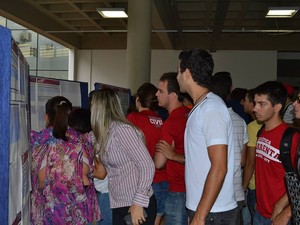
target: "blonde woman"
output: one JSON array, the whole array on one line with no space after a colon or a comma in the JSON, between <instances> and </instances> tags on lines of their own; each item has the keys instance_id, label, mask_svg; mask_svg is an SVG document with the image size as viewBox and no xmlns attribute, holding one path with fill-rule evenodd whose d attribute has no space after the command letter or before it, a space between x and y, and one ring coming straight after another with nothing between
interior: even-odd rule
<instances>
[{"instance_id":1,"label":"blonde woman","mask_svg":"<svg viewBox=\"0 0 300 225\"><path fill-rule=\"evenodd\" d=\"M155 169L153 161L143 141L143 135L138 128L134 127L126 118L123 113L119 98L116 92L110 89L104 89L94 92L91 107L91 123L95 139L95 145L99 161L106 167L109 184L109 191L111 207L113 211L113 225L118 225L125 224L123 219L129 212L131 215L131 221L133 225L143 224L146 225L153 225L156 214L156 203L151 184L152 183Z\"/></svg>"}]
</instances>

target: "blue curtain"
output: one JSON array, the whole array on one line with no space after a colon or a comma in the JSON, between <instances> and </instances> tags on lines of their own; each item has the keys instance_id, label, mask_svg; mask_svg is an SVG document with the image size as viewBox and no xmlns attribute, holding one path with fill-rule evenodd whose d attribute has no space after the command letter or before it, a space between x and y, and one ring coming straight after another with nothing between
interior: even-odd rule
<instances>
[{"instance_id":1,"label":"blue curtain","mask_svg":"<svg viewBox=\"0 0 300 225\"><path fill-rule=\"evenodd\" d=\"M11 31L7 29L0 26L0 99L1 97L0 106L0 141L0 178L0 205L1 203L0 212L0 218L1 224L6 225L8 224L8 202L9 180L9 150L10 136L9 138L10 130L10 92L11 58Z\"/></svg>"}]
</instances>

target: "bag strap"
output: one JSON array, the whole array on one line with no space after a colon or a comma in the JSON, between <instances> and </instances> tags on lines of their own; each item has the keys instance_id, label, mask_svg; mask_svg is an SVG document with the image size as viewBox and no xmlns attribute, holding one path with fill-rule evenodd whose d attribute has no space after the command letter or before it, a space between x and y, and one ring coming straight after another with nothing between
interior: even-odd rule
<instances>
[{"instance_id":1,"label":"bag strap","mask_svg":"<svg viewBox=\"0 0 300 225\"><path fill-rule=\"evenodd\" d=\"M283 134L280 144L280 154L279 159L281 160L282 164L286 171L287 172L294 172L294 170L292 164L290 153L290 150L292 145L292 141L294 134L296 131L297 130L291 127L288 127Z\"/></svg>"}]
</instances>

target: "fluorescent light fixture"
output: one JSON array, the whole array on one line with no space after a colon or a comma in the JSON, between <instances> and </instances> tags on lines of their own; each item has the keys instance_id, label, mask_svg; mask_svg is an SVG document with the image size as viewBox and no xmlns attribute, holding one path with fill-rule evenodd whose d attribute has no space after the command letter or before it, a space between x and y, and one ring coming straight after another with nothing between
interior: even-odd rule
<instances>
[{"instance_id":1,"label":"fluorescent light fixture","mask_svg":"<svg viewBox=\"0 0 300 225\"><path fill-rule=\"evenodd\" d=\"M269 18L290 18L294 16L295 14L299 9L299 7L269 7L269 10L266 16L264 17Z\"/></svg>"},{"instance_id":2,"label":"fluorescent light fixture","mask_svg":"<svg viewBox=\"0 0 300 225\"><path fill-rule=\"evenodd\" d=\"M104 18L126 18L128 17L126 13L124 8L97 8L97 12Z\"/></svg>"}]
</instances>

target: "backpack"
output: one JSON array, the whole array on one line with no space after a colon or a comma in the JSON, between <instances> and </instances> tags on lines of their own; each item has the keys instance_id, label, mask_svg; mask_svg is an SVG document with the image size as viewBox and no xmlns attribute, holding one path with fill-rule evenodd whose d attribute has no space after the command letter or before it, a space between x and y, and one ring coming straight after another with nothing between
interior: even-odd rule
<instances>
[{"instance_id":1,"label":"backpack","mask_svg":"<svg viewBox=\"0 0 300 225\"><path fill-rule=\"evenodd\" d=\"M298 131L294 128L290 127L288 127L284 132L280 142L280 154L279 158L286 172L285 175L285 180L289 199L292 211L292 218L293 224L298 225L300 225L300 179L296 172L295 171L292 165L290 154L290 150L292 145L292 141L294 134ZM261 133L264 126L262 126L258 132L256 137L259 137Z\"/></svg>"}]
</instances>

